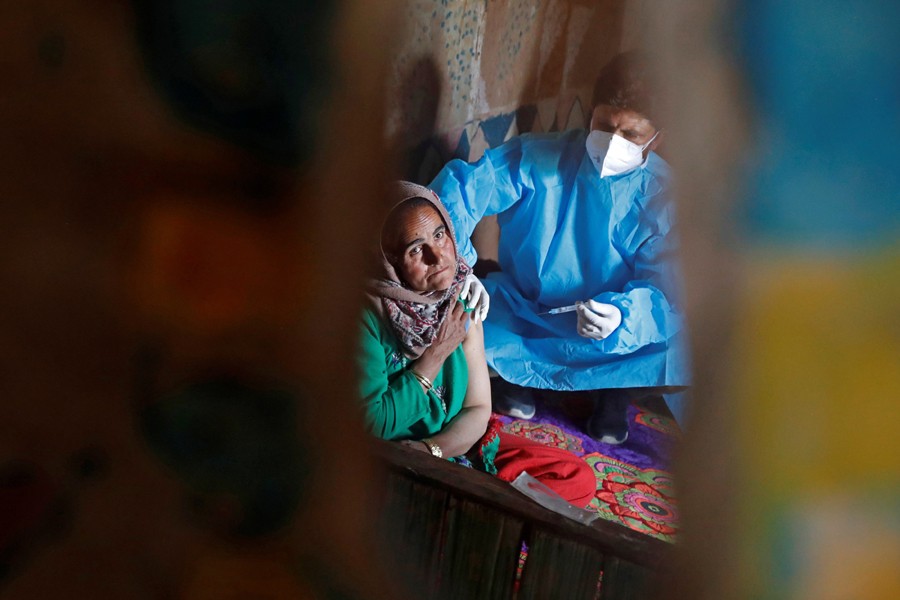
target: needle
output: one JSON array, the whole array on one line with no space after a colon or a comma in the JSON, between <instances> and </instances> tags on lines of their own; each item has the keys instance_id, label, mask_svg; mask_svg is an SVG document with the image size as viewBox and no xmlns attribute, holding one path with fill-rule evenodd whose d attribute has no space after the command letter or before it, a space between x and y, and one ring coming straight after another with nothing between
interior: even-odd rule
<instances>
[{"instance_id":1,"label":"needle","mask_svg":"<svg viewBox=\"0 0 900 600\"><path fill-rule=\"evenodd\" d=\"M578 304L571 305L555 308L545 312L538 313L537 312L538 316L545 315L553 315L565 313L570 312L576 310Z\"/></svg>"}]
</instances>

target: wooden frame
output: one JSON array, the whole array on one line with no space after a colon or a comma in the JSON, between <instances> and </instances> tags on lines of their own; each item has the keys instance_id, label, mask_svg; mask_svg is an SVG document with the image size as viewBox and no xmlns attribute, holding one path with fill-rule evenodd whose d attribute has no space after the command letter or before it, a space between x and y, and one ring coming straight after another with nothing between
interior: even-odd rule
<instances>
[{"instance_id":1,"label":"wooden frame","mask_svg":"<svg viewBox=\"0 0 900 600\"><path fill-rule=\"evenodd\" d=\"M396 563L389 565L427 598L482 599L618 599L643 598L671 548L669 544L600 518L587 527L544 508L497 478L394 443L375 441L376 454L387 467L384 506L385 536L395 545ZM529 552L517 583L516 576L523 541Z\"/></svg>"}]
</instances>

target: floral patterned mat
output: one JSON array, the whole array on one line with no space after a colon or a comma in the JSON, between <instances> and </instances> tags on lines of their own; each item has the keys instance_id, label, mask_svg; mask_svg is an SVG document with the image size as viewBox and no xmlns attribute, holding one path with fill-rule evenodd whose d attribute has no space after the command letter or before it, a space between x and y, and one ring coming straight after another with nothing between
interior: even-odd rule
<instances>
[{"instance_id":1,"label":"floral patterned mat","mask_svg":"<svg viewBox=\"0 0 900 600\"><path fill-rule=\"evenodd\" d=\"M681 435L679 427L666 408L661 397L635 403L629 407L629 438L622 444L617 446L596 442L583 431L583 424L591 409L576 398L564 401L550 400L539 402L536 416L529 421L500 416L505 431L526 437L549 446L564 448L584 458L593 469L597 478L597 492L590 505L603 518L620 523L632 529L669 542L674 541L678 528L678 509L670 465L671 451Z\"/></svg>"}]
</instances>

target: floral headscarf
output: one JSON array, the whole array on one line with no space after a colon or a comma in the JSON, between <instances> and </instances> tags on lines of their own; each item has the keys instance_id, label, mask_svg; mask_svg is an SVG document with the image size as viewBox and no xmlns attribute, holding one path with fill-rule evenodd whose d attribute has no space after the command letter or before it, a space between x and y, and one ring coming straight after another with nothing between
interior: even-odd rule
<instances>
[{"instance_id":1,"label":"floral headscarf","mask_svg":"<svg viewBox=\"0 0 900 600\"><path fill-rule=\"evenodd\" d=\"M428 201L439 213L448 231L457 259L457 269L453 282L447 290L426 295L413 291L405 285L381 248L381 272L379 277L369 281L366 291L377 314L389 322L406 356L412 359L418 358L433 341L442 322L457 300L464 282L471 269L459 254L455 240L455 233L449 216L436 194L427 188L409 182L399 181L392 185L390 196L393 201L391 210L407 200L418 198Z\"/></svg>"}]
</instances>

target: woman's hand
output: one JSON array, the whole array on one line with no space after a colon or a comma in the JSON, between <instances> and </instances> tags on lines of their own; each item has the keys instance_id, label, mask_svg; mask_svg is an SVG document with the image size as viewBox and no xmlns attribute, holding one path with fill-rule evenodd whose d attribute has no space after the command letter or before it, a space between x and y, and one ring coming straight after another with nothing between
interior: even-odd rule
<instances>
[{"instance_id":1,"label":"woman's hand","mask_svg":"<svg viewBox=\"0 0 900 600\"><path fill-rule=\"evenodd\" d=\"M459 302L455 302L453 307L442 323L433 342L414 363L413 367L416 372L432 380L436 377L444 362L463 341L467 336L466 324L469 319L469 314L465 312L463 304Z\"/></svg>"},{"instance_id":2,"label":"woman's hand","mask_svg":"<svg viewBox=\"0 0 900 600\"><path fill-rule=\"evenodd\" d=\"M398 443L413 449L430 454L431 454L430 448L423 441L415 440L403 440Z\"/></svg>"}]
</instances>

